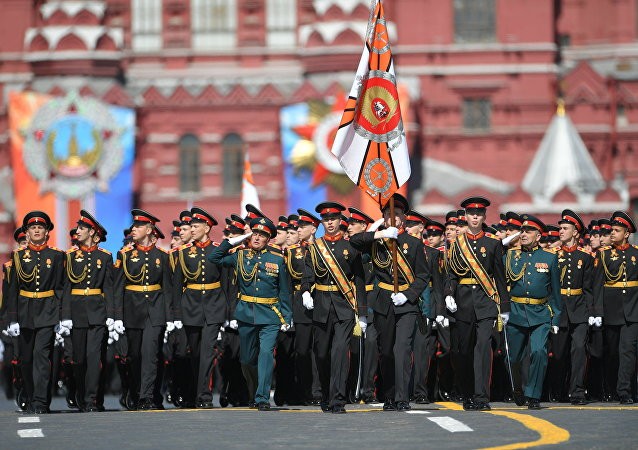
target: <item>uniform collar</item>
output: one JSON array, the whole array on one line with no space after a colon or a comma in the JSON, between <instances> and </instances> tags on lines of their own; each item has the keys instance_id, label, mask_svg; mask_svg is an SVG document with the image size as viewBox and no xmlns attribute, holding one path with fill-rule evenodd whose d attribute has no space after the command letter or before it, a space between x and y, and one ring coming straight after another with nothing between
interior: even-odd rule
<instances>
[{"instance_id":1,"label":"uniform collar","mask_svg":"<svg viewBox=\"0 0 638 450\"><path fill-rule=\"evenodd\" d=\"M568 247L563 245L561 248L564 251L570 253L568 252L572 252L578 249L578 244L576 244L570 247Z\"/></svg>"},{"instance_id":2,"label":"uniform collar","mask_svg":"<svg viewBox=\"0 0 638 450\"><path fill-rule=\"evenodd\" d=\"M343 233L341 232L339 232L333 236L325 235L324 234L324 239L327 241L334 242L342 239L343 237Z\"/></svg>"},{"instance_id":3,"label":"uniform collar","mask_svg":"<svg viewBox=\"0 0 638 450\"><path fill-rule=\"evenodd\" d=\"M474 234L473 234L468 231L465 233L468 238L469 239L473 240L477 240L485 235L485 232L483 231L478 232L480 233Z\"/></svg>"},{"instance_id":4,"label":"uniform collar","mask_svg":"<svg viewBox=\"0 0 638 450\"><path fill-rule=\"evenodd\" d=\"M142 251L147 252L151 250L155 247L155 244L151 244L150 246L143 246L139 244L136 244L135 247L138 250Z\"/></svg>"},{"instance_id":5,"label":"uniform collar","mask_svg":"<svg viewBox=\"0 0 638 450\"><path fill-rule=\"evenodd\" d=\"M41 245L37 245L30 243L27 246L30 250L35 251L41 251L47 248L48 247L48 243L45 243Z\"/></svg>"},{"instance_id":6,"label":"uniform collar","mask_svg":"<svg viewBox=\"0 0 638 450\"><path fill-rule=\"evenodd\" d=\"M94 246L80 246L79 249L83 251L88 253L89 252L95 251L98 248L97 245L92 245Z\"/></svg>"},{"instance_id":7,"label":"uniform collar","mask_svg":"<svg viewBox=\"0 0 638 450\"><path fill-rule=\"evenodd\" d=\"M622 251L627 250L630 246L630 244L628 243L626 243L619 246L615 245L613 246L616 250L620 250Z\"/></svg>"},{"instance_id":8,"label":"uniform collar","mask_svg":"<svg viewBox=\"0 0 638 450\"><path fill-rule=\"evenodd\" d=\"M209 239L204 242L198 241L194 242L195 246L199 248L205 248L212 244L212 240Z\"/></svg>"}]
</instances>

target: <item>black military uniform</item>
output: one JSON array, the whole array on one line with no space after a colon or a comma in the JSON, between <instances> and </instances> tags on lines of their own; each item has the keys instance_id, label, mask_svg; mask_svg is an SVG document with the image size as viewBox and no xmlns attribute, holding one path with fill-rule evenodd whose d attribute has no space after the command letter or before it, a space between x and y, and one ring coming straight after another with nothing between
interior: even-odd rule
<instances>
[{"instance_id":1,"label":"black military uniform","mask_svg":"<svg viewBox=\"0 0 638 450\"><path fill-rule=\"evenodd\" d=\"M72 362L78 401L83 402L78 406L89 411L104 410L99 398L101 373L104 365L107 317L113 320L122 320L122 305L114 303L113 286L113 259L110 252L98 247L96 243L88 247L82 246L68 250L66 254L66 273L61 315L62 320L71 320L73 324L71 335L73 353ZM87 212L82 209L78 226L94 229L99 241L105 241L107 232L96 219Z\"/></svg>"},{"instance_id":2,"label":"black military uniform","mask_svg":"<svg viewBox=\"0 0 638 450\"><path fill-rule=\"evenodd\" d=\"M577 244L571 247L563 246L557 251L558 265L561 276L561 319L558 333L550 336L553 354L553 358L548 368L548 377L551 383L551 396L556 399L560 399L569 362L571 361L571 374L569 384L569 396L572 404L581 405L585 404L585 373L587 365L587 354L586 349L590 317L602 317L602 272L594 267L594 259L591 254L582 250ZM586 229L581 218L572 210L564 210L558 223L573 225L580 234Z\"/></svg>"},{"instance_id":3,"label":"black military uniform","mask_svg":"<svg viewBox=\"0 0 638 450\"><path fill-rule=\"evenodd\" d=\"M630 404L634 402L631 393L631 383L636 374L636 356L638 340L638 247L628 244L625 239L623 243L614 245L601 250L599 260L604 276L603 300L607 364L611 366L608 370L609 376L617 359L618 362L618 377L616 387L617 394L622 404ZM630 233L634 233L636 229L634 222L627 214L621 211L615 211L611 218L612 234L625 230ZM611 376L606 379L609 384L612 380Z\"/></svg>"},{"instance_id":4,"label":"black military uniform","mask_svg":"<svg viewBox=\"0 0 638 450\"><path fill-rule=\"evenodd\" d=\"M49 246L45 243L41 245L30 244L26 247L15 251L12 256L13 269L9 275L7 302L7 320L10 328L19 325L19 346L20 364L27 401L34 412L40 414L49 412L50 399L51 359L55 326L60 322L60 304L63 292L64 276L64 252ZM52 230L53 226L48 215L40 211L33 211L24 216L23 228L26 232L31 225L42 225L48 231Z\"/></svg>"},{"instance_id":5,"label":"black military uniform","mask_svg":"<svg viewBox=\"0 0 638 450\"><path fill-rule=\"evenodd\" d=\"M406 297L407 301L399 306L395 306L392 296L394 291L391 246L391 239L375 239L375 232L360 233L352 237L350 241L354 247L371 256L374 265L377 282L375 289L368 293L367 298L374 312L374 323L379 336L380 354L380 362L385 398L384 411L409 410L409 384L411 372L411 356L420 297L429 282L430 276L424 256L424 246L422 240L409 235L401 229L396 240L398 259L398 291ZM395 209L400 209L402 214L409 209L408 200L399 194L394 194Z\"/></svg>"},{"instance_id":6,"label":"black military uniform","mask_svg":"<svg viewBox=\"0 0 638 450\"><path fill-rule=\"evenodd\" d=\"M183 245L177 253L175 269L173 276L173 292L174 318L179 327L181 321L185 328L189 347L191 352L191 366L194 379L190 381L196 385L196 407L201 408L212 408L212 381L214 349L218 334L227 317L227 301L221 285L221 271L218 265L209 262L208 256L216 246L206 235L205 240ZM217 220L201 208L195 207L191 209L191 226L197 223L205 224L210 227L217 225Z\"/></svg>"},{"instance_id":7,"label":"black military uniform","mask_svg":"<svg viewBox=\"0 0 638 450\"><path fill-rule=\"evenodd\" d=\"M322 393L321 407L324 412L345 413L347 379L349 370L348 353L355 320L367 315L365 284L360 253L343 236L338 230L336 234L323 236L310 244L305 259L305 265L301 283L301 293L309 292L314 284L314 296L313 323L315 335L315 352ZM315 208L324 221L338 216L347 208L335 202L323 202Z\"/></svg>"},{"instance_id":8,"label":"black military uniform","mask_svg":"<svg viewBox=\"0 0 638 450\"><path fill-rule=\"evenodd\" d=\"M153 397L158 374L158 361L162 359L161 354L164 330L168 322L172 322L173 318L171 271L168 253L152 244L145 246L136 243L133 247L119 251L115 265L114 284L115 301L123 303L123 318L128 344L128 356L131 364L129 389L134 397L137 392L139 397L137 408L142 409L149 409L162 406ZM132 213L134 223L133 227L148 225L154 226L159 220L144 210L134 209Z\"/></svg>"},{"instance_id":9,"label":"black military uniform","mask_svg":"<svg viewBox=\"0 0 638 450\"><path fill-rule=\"evenodd\" d=\"M489 410L490 378L492 363L491 344L490 340L495 320L499 314L508 313L510 308L503 261L503 248L499 239L486 235L484 231L474 234L469 231L459 237L451 246L445 296L453 296L458 307L453 315L456 320L451 332L453 350L459 354L458 363L454 370L463 374L462 383L459 387L464 398L464 409ZM490 202L483 197L471 197L461 203L467 214L485 214ZM480 266L479 272L472 268L472 259ZM474 372L473 379L466 375Z\"/></svg>"}]
</instances>

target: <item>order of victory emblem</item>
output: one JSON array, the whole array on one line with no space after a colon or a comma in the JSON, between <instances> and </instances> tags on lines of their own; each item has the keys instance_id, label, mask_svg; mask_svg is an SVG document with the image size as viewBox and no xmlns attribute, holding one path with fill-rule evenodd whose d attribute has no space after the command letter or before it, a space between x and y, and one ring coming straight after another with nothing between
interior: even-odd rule
<instances>
[{"instance_id":1,"label":"order of victory emblem","mask_svg":"<svg viewBox=\"0 0 638 450\"><path fill-rule=\"evenodd\" d=\"M124 130L119 129L107 105L94 98L79 96L77 92L71 92L66 97L53 99L45 104L37 111L28 127L22 131L25 140L23 155L25 166L31 175L40 182L41 192L52 191L67 198L74 199L80 198L97 190L106 191L109 182L119 171L123 165L124 151L120 138Z\"/></svg>"}]
</instances>

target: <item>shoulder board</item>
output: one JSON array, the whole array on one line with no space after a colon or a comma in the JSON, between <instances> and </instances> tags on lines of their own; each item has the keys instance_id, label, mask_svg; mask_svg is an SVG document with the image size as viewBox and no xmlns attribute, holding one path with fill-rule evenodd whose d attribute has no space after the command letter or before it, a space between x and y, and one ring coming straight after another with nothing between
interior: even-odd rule
<instances>
[{"instance_id":1,"label":"shoulder board","mask_svg":"<svg viewBox=\"0 0 638 450\"><path fill-rule=\"evenodd\" d=\"M587 251L586 249L579 247L576 249L581 252L591 256L595 256L595 253L593 252Z\"/></svg>"},{"instance_id":2,"label":"shoulder board","mask_svg":"<svg viewBox=\"0 0 638 450\"><path fill-rule=\"evenodd\" d=\"M218 247L222 244L221 243L216 241L213 241L212 244L213 246Z\"/></svg>"},{"instance_id":3,"label":"shoulder board","mask_svg":"<svg viewBox=\"0 0 638 450\"><path fill-rule=\"evenodd\" d=\"M189 243L183 245L177 248L179 249L179 250L188 248L193 246L193 242Z\"/></svg>"},{"instance_id":4,"label":"shoulder board","mask_svg":"<svg viewBox=\"0 0 638 450\"><path fill-rule=\"evenodd\" d=\"M635 247L633 248L638 249L638 245L632 245L632 247Z\"/></svg>"},{"instance_id":5,"label":"shoulder board","mask_svg":"<svg viewBox=\"0 0 638 450\"><path fill-rule=\"evenodd\" d=\"M161 247L155 247L158 249L164 253L167 254L171 253L169 251Z\"/></svg>"},{"instance_id":6,"label":"shoulder board","mask_svg":"<svg viewBox=\"0 0 638 450\"><path fill-rule=\"evenodd\" d=\"M126 253L132 250L134 248L132 247L126 247L121 249L120 248L119 253Z\"/></svg>"},{"instance_id":7,"label":"shoulder board","mask_svg":"<svg viewBox=\"0 0 638 450\"><path fill-rule=\"evenodd\" d=\"M492 239L500 241L502 240L496 235L491 233L485 233L486 236Z\"/></svg>"},{"instance_id":8,"label":"shoulder board","mask_svg":"<svg viewBox=\"0 0 638 450\"><path fill-rule=\"evenodd\" d=\"M298 243L287 247L288 250L291 250L297 248L302 246Z\"/></svg>"},{"instance_id":9,"label":"shoulder board","mask_svg":"<svg viewBox=\"0 0 638 450\"><path fill-rule=\"evenodd\" d=\"M182 248L180 247L174 247L169 250L169 254L170 252L171 254L177 252Z\"/></svg>"},{"instance_id":10,"label":"shoulder board","mask_svg":"<svg viewBox=\"0 0 638 450\"><path fill-rule=\"evenodd\" d=\"M543 248L544 251L552 254L556 254L558 250L557 248Z\"/></svg>"},{"instance_id":11,"label":"shoulder board","mask_svg":"<svg viewBox=\"0 0 638 450\"><path fill-rule=\"evenodd\" d=\"M73 253L78 250L77 248L73 247L69 248L66 252L67 254L72 253Z\"/></svg>"},{"instance_id":12,"label":"shoulder board","mask_svg":"<svg viewBox=\"0 0 638 450\"><path fill-rule=\"evenodd\" d=\"M518 251L516 250L520 251L522 249L518 248L508 248L507 251L508 253Z\"/></svg>"},{"instance_id":13,"label":"shoulder board","mask_svg":"<svg viewBox=\"0 0 638 450\"><path fill-rule=\"evenodd\" d=\"M607 250L612 248L612 246L604 246L597 249L600 252Z\"/></svg>"},{"instance_id":14,"label":"shoulder board","mask_svg":"<svg viewBox=\"0 0 638 450\"><path fill-rule=\"evenodd\" d=\"M279 245L270 243L270 244L267 245L270 247L276 249L281 250L281 247Z\"/></svg>"},{"instance_id":15,"label":"shoulder board","mask_svg":"<svg viewBox=\"0 0 638 450\"><path fill-rule=\"evenodd\" d=\"M12 261L10 260L8 261L3 264L5 268L6 266L7 268L12 266Z\"/></svg>"},{"instance_id":16,"label":"shoulder board","mask_svg":"<svg viewBox=\"0 0 638 450\"><path fill-rule=\"evenodd\" d=\"M49 246L50 249L64 253L65 253L65 251L58 248L57 247Z\"/></svg>"},{"instance_id":17,"label":"shoulder board","mask_svg":"<svg viewBox=\"0 0 638 450\"><path fill-rule=\"evenodd\" d=\"M99 247L98 246L98 250L102 251L102 252L107 254L110 255L111 255L111 252L103 248Z\"/></svg>"},{"instance_id":18,"label":"shoulder board","mask_svg":"<svg viewBox=\"0 0 638 450\"><path fill-rule=\"evenodd\" d=\"M284 258L283 254L279 252L275 251L271 251L267 252L278 257L283 258Z\"/></svg>"}]
</instances>

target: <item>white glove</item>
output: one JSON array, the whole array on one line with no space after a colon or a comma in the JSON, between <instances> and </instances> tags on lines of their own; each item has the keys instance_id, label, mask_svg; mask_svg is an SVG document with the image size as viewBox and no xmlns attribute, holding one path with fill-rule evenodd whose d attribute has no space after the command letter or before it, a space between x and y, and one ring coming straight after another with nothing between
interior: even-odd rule
<instances>
[{"instance_id":1,"label":"white glove","mask_svg":"<svg viewBox=\"0 0 638 450\"><path fill-rule=\"evenodd\" d=\"M235 246L247 239L252 235L252 232L249 232L249 233L234 237L230 238L228 238L228 242L233 246Z\"/></svg>"},{"instance_id":2,"label":"white glove","mask_svg":"<svg viewBox=\"0 0 638 450\"><path fill-rule=\"evenodd\" d=\"M178 320L173 322L175 329L179 330L182 329L183 325L182 321Z\"/></svg>"},{"instance_id":3,"label":"white glove","mask_svg":"<svg viewBox=\"0 0 638 450\"><path fill-rule=\"evenodd\" d=\"M72 320L68 319L66 320L62 320L60 323L61 326L69 330L69 331L72 330L73 326L73 324Z\"/></svg>"},{"instance_id":4,"label":"white glove","mask_svg":"<svg viewBox=\"0 0 638 450\"><path fill-rule=\"evenodd\" d=\"M594 325L597 327L601 327L603 322L603 321L602 317L598 316L594 318Z\"/></svg>"},{"instance_id":5,"label":"white glove","mask_svg":"<svg viewBox=\"0 0 638 450\"><path fill-rule=\"evenodd\" d=\"M509 236L502 239L502 245L506 246L508 245L522 233L520 231L515 233L514 234Z\"/></svg>"},{"instance_id":6,"label":"white glove","mask_svg":"<svg viewBox=\"0 0 638 450\"><path fill-rule=\"evenodd\" d=\"M105 323L109 332L114 330L113 329L114 320L111 318L107 318L106 323Z\"/></svg>"},{"instance_id":7,"label":"white glove","mask_svg":"<svg viewBox=\"0 0 638 450\"><path fill-rule=\"evenodd\" d=\"M363 333L365 333L367 328L367 318L365 317L359 317L359 324Z\"/></svg>"},{"instance_id":8,"label":"white glove","mask_svg":"<svg viewBox=\"0 0 638 450\"><path fill-rule=\"evenodd\" d=\"M66 336L70 335L70 330L64 326L63 327L62 322L60 322L54 327L54 331L56 334L60 334L62 336Z\"/></svg>"},{"instance_id":9,"label":"white glove","mask_svg":"<svg viewBox=\"0 0 638 450\"><path fill-rule=\"evenodd\" d=\"M58 333L55 333L54 344L55 347L60 346L60 347L64 347L64 339L62 335Z\"/></svg>"},{"instance_id":10,"label":"white glove","mask_svg":"<svg viewBox=\"0 0 638 450\"><path fill-rule=\"evenodd\" d=\"M454 297L448 295L445 299L446 307L449 311L453 313L457 311L457 305L455 301Z\"/></svg>"},{"instance_id":11,"label":"white glove","mask_svg":"<svg viewBox=\"0 0 638 450\"><path fill-rule=\"evenodd\" d=\"M368 230L369 231L373 232L378 230L378 229L384 222L384 218L380 218L382 219L379 219L369 226Z\"/></svg>"},{"instance_id":12,"label":"white glove","mask_svg":"<svg viewBox=\"0 0 638 450\"><path fill-rule=\"evenodd\" d=\"M398 229L395 227L388 227L380 232L382 238L397 239L398 235Z\"/></svg>"},{"instance_id":13,"label":"white glove","mask_svg":"<svg viewBox=\"0 0 638 450\"><path fill-rule=\"evenodd\" d=\"M302 294L302 302L304 307L308 310L312 310L314 307L314 302L310 292L306 291Z\"/></svg>"},{"instance_id":14,"label":"white glove","mask_svg":"<svg viewBox=\"0 0 638 450\"><path fill-rule=\"evenodd\" d=\"M553 334L557 334L559 330L559 327L557 326L552 326L551 329L551 333Z\"/></svg>"},{"instance_id":15,"label":"white glove","mask_svg":"<svg viewBox=\"0 0 638 450\"><path fill-rule=\"evenodd\" d=\"M501 319L504 326L507 325L507 324L509 320L510 314L509 312L505 312L500 314Z\"/></svg>"},{"instance_id":16,"label":"white glove","mask_svg":"<svg viewBox=\"0 0 638 450\"><path fill-rule=\"evenodd\" d=\"M219 333L218 331L217 340L218 341L222 341L223 337L223 335L221 331Z\"/></svg>"},{"instance_id":17,"label":"white glove","mask_svg":"<svg viewBox=\"0 0 638 450\"><path fill-rule=\"evenodd\" d=\"M221 328L225 328L229 326L229 322L227 319L223 324Z\"/></svg>"},{"instance_id":18,"label":"white glove","mask_svg":"<svg viewBox=\"0 0 638 450\"><path fill-rule=\"evenodd\" d=\"M20 328L19 323L15 322L12 322L7 328L7 332L9 336L14 337L16 337L20 335Z\"/></svg>"},{"instance_id":19,"label":"white glove","mask_svg":"<svg viewBox=\"0 0 638 450\"><path fill-rule=\"evenodd\" d=\"M438 325L443 326L443 324L445 317L442 315L437 315L435 319L435 321Z\"/></svg>"},{"instance_id":20,"label":"white glove","mask_svg":"<svg viewBox=\"0 0 638 450\"><path fill-rule=\"evenodd\" d=\"M283 332L287 332L291 327L291 325L286 323L285 323L281 325L280 330Z\"/></svg>"},{"instance_id":21,"label":"white glove","mask_svg":"<svg viewBox=\"0 0 638 450\"><path fill-rule=\"evenodd\" d=\"M444 318L442 326L445 328L450 326L449 325L450 323L448 318Z\"/></svg>"},{"instance_id":22,"label":"white glove","mask_svg":"<svg viewBox=\"0 0 638 450\"><path fill-rule=\"evenodd\" d=\"M173 322L166 322L166 331L167 333L171 333L175 328L175 326Z\"/></svg>"},{"instance_id":23,"label":"white glove","mask_svg":"<svg viewBox=\"0 0 638 450\"><path fill-rule=\"evenodd\" d=\"M107 342L109 345L119 340L119 336L120 336L118 332L114 330L113 330L109 332L108 342L107 340Z\"/></svg>"},{"instance_id":24,"label":"white glove","mask_svg":"<svg viewBox=\"0 0 638 450\"><path fill-rule=\"evenodd\" d=\"M168 343L168 340L170 333L168 330L168 326L167 325L167 329L166 329L164 334L163 341L164 344ZM168 321L167 324L168 325Z\"/></svg>"},{"instance_id":25,"label":"white glove","mask_svg":"<svg viewBox=\"0 0 638 450\"><path fill-rule=\"evenodd\" d=\"M125 328L122 320L115 320L113 326L113 331L121 335L124 334Z\"/></svg>"},{"instance_id":26,"label":"white glove","mask_svg":"<svg viewBox=\"0 0 638 450\"><path fill-rule=\"evenodd\" d=\"M398 307L399 306L401 306L407 302L407 298L403 293L399 292L397 293L392 293L391 296L394 305Z\"/></svg>"},{"instance_id":27,"label":"white glove","mask_svg":"<svg viewBox=\"0 0 638 450\"><path fill-rule=\"evenodd\" d=\"M233 330L237 330L238 328L238 321L233 319L233 320L230 321L228 326Z\"/></svg>"},{"instance_id":28,"label":"white glove","mask_svg":"<svg viewBox=\"0 0 638 450\"><path fill-rule=\"evenodd\" d=\"M591 316L588 319L588 324L589 326L593 326L595 323L595 317Z\"/></svg>"}]
</instances>

